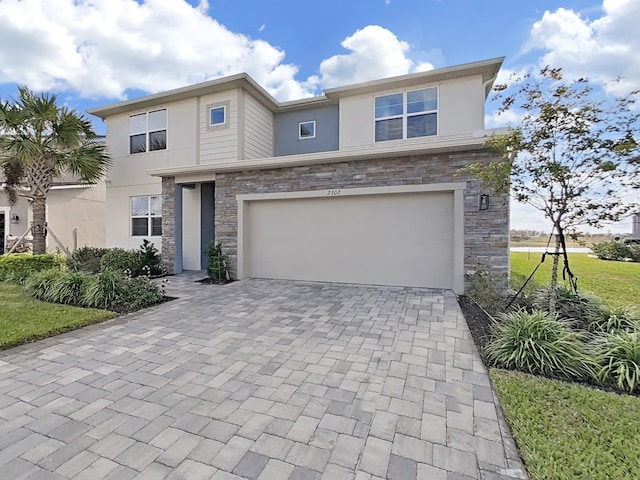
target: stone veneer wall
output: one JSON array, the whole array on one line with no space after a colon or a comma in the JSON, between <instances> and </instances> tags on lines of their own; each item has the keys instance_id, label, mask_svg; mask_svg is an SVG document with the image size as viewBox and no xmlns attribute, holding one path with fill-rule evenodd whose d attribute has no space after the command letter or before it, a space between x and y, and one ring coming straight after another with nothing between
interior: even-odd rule
<instances>
[{"instance_id":1,"label":"stone veneer wall","mask_svg":"<svg viewBox=\"0 0 640 480\"><path fill-rule=\"evenodd\" d=\"M171 274L175 273L176 247L176 231L175 220L176 216L175 207L175 177L167 177L162 179L162 259L167 269L167 272Z\"/></svg>"},{"instance_id":2,"label":"stone veneer wall","mask_svg":"<svg viewBox=\"0 0 640 480\"><path fill-rule=\"evenodd\" d=\"M479 264L485 265L506 287L509 269L508 243L509 233L509 202L507 197L491 197L489 210L478 211L478 195L489 192L478 180L470 177L454 175L458 169L473 162L488 162L496 158L496 153L488 149L480 149L472 151L353 161L327 164L280 168L269 170L252 170L216 174L215 191L215 223L216 240L222 242L223 252L227 254L231 271L235 277L237 262L237 194L299 191L454 182L467 181L464 197L464 260L466 289L470 278ZM175 231L175 225L169 229L169 218L165 229L165 204L163 204L163 232ZM167 241L169 248L176 242ZM163 254L166 249L163 235ZM167 180L168 187L173 185Z\"/></svg>"}]
</instances>

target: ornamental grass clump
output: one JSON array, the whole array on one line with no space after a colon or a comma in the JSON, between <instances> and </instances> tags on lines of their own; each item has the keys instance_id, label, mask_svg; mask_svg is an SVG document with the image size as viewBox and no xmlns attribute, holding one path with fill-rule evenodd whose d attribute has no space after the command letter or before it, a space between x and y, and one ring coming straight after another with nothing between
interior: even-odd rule
<instances>
[{"instance_id":1,"label":"ornamental grass clump","mask_svg":"<svg viewBox=\"0 0 640 480\"><path fill-rule=\"evenodd\" d=\"M596 296L586 293L580 292L576 293L570 288L566 286L559 286L555 291L555 312L560 319L570 321L574 327L584 328L587 319L598 315L603 305L602 300ZM543 310L548 310L550 296L553 291L549 288L542 288L535 292L534 291L532 304L534 309Z\"/></svg>"},{"instance_id":2,"label":"ornamental grass clump","mask_svg":"<svg viewBox=\"0 0 640 480\"><path fill-rule=\"evenodd\" d=\"M529 373L570 378L583 378L593 375L593 363L587 354L585 345L582 341L579 333L573 330L569 323L548 312L537 310L530 312L521 310L502 315L492 328L492 337L485 351L489 360L497 366Z\"/></svg>"},{"instance_id":3,"label":"ornamental grass clump","mask_svg":"<svg viewBox=\"0 0 640 480\"><path fill-rule=\"evenodd\" d=\"M610 333L595 340L593 344L593 348L600 367L597 371L597 378L605 384L610 383L620 389L630 393L640 392L640 330L621 330L614 333Z\"/></svg>"},{"instance_id":4,"label":"ornamental grass clump","mask_svg":"<svg viewBox=\"0 0 640 480\"><path fill-rule=\"evenodd\" d=\"M585 325L586 329L594 333L614 333L620 331L629 331L636 330L640 331L640 314L633 306L615 307L614 308L603 305L599 310L592 315L586 318Z\"/></svg>"}]
</instances>

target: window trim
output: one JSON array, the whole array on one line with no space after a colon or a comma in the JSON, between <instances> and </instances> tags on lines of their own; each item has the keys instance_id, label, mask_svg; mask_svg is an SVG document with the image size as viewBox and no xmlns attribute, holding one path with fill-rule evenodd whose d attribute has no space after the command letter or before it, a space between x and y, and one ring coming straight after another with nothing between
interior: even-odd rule
<instances>
[{"instance_id":1,"label":"window trim","mask_svg":"<svg viewBox=\"0 0 640 480\"><path fill-rule=\"evenodd\" d=\"M219 102L206 105L206 110L207 118L206 120L207 130L213 130L225 128L228 128L230 124L229 118L230 116L230 101L225 101L223 102ZM218 108L224 108L224 122L220 123L212 124L211 121L211 111Z\"/></svg>"},{"instance_id":2,"label":"window trim","mask_svg":"<svg viewBox=\"0 0 640 480\"><path fill-rule=\"evenodd\" d=\"M303 140L312 139L316 138L317 127L316 120L306 120L308 121L304 121L298 122L298 128L299 140ZM302 135L302 125L304 124L313 124L313 135L305 136Z\"/></svg>"},{"instance_id":3,"label":"window trim","mask_svg":"<svg viewBox=\"0 0 640 480\"><path fill-rule=\"evenodd\" d=\"M151 215L151 198L159 198L162 206L162 194L150 194L148 195L134 195L129 197L129 236L133 238L144 237L162 237L162 230L160 235L153 235L153 228L152 219L156 218L160 218L162 223L162 209L160 215ZM145 215L133 215L133 200L140 198L147 198L147 209L148 213ZM133 231L133 219L139 219L142 218L147 218L147 235L135 235Z\"/></svg>"},{"instance_id":4,"label":"window trim","mask_svg":"<svg viewBox=\"0 0 640 480\"><path fill-rule=\"evenodd\" d=\"M145 115L145 127L144 131L138 131L135 133L131 133L131 126L129 122L129 144L128 147L129 155L135 155L154 152L168 150L168 107L163 107L150 110L129 114L128 118L130 123L132 117ZM149 125L149 114L161 111L165 112L165 129L158 129L150 130ZM165 131L165 146L162 148L151 150L150 139L150 134ZM140 152L132 152L131 145L131 137L137 136L145 134L145 150Z\"/></svg>"},{"instance_id":5,"label":"window trim","mask_svg":"<svg viewBox=\"0 0 640 480\"><path fill-rule=\"evenodd\" d=\"M418 138L424 138L437 137L439 134L439 124L440 120L439 109L440 105L439 86L429 86L420 88L408 90L396 91L374 96L373 101L373 143L410 140ZM407 118L422 115L428 115L430 114L436 114L436 133L433 135L429 135L412 137L408 137ZM408 113L408 94L414 92L432 89L436 90L436 110L427 110L418 112ZM401 115L394 115L382 117L376 117L375 107L376 103L376 99L398 94L402 94L403 101L402 105L403 111ZM395 119L402 118L402 138L389 140L376 140L376 125L378 121Z\"/></svg>"}]
</instances>

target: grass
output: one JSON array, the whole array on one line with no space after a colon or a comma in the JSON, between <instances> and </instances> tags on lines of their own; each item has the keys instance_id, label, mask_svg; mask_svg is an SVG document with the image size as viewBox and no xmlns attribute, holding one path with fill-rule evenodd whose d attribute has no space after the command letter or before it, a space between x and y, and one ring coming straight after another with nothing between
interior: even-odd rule
<instances>
[{"instance_id":1,"label":"grass","mask_svg":"<svg viewBox=\"0 0 640 480\"><path fill-rule=\"evenodd\" d=\"M532 480L589 480L593 479L634 480L640 478L640 436L637 429L640 424L640 397L605 392L585 386L541 378L517 372L492 369L490 373L500 397L508 421Z\"/></svg>"},{"instance_id":2,"label":"grass","mask_svg":"<svg viewBox=\"0 0 640 480\"><path fill-rule=\"evenodd\" d=\"M27 295L22 287L9 284L0 283L0 350L82 327L91 324L100 322L116 316L113 312L95 309L86 309L63 305L47 303L36 300Z\"/></svg>"},{"instance_id":3,"label":"grass","mask_svg":"<svg viewBox=\"0 0 640 480\"><path fill-rule=\"evenodd\" d=\"M590 257L586 254L570 253L569 260L571 269L578 278L578 286L581 290L590 292L600 297L610 306L617 307L628 305L634 305L640 309L640 263L608 261ZM541 257L540 253L510 252L512 273L529 276L539 262ZM548 256L534 276L534 280L541 285L547 285L550 279L552 261L552 257Z\"/></svg>"}]
</instances>

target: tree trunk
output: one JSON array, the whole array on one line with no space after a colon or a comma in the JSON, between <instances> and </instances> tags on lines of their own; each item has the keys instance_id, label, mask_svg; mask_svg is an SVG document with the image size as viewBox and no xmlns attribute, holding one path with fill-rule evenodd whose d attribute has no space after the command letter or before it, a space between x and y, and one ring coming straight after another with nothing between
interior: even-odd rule
<instances>
[{"instance_id":1,"label":"tree trunk","mask_svg":"<svg viewBox=\"0 0 640 480\"><path fill-rule=\"evenodd\" d=\"M45 235L46 217L46 198L41 196L34 196L32 203L32 211L33 219L32 223L33 247L33 254L42 254L46 253L46 239Z\"/></svg>"},{"instance_id":2,"label":"tree trunk","mask_svg":"<svg viewBox=\"0 0 640 480\"><path fill-rule=\"evenodd\" d=\"M553 256L553 261L551 275L551 281L549 291L549 313L555 313L558 278L559 255L560 255L561 244L560 235L557 233L555 236L556 243L555 244L555 252Z\"/></svg>"}]
</instances>

